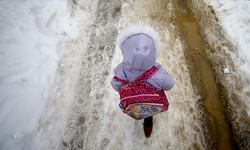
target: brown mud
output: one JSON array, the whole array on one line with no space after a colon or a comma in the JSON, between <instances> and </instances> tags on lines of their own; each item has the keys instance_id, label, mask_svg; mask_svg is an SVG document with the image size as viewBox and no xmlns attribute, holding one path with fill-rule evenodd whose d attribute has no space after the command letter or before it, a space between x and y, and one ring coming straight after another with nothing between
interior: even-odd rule
<instances>
[{"instance_id":1,"label":"brown mud","mask_svg":"<svg viewBox=\"0 0 250 150\"><path fill-rule=\"evenodd\" d=\"M188 31L187 30L188 45L187 58L189 63L194 64L193 67L197 67L201 69L190 68L190 73L196 76L192 80L195 85L199 88L204 85L205 88L199 91L203 93L203 100L205 103L205 107L208 114L209 121L207 123L207 127L209 130L209 134L212 140L213 149L250 149L250 137L249 133L250 123L250 118L247 113L248 107L246 106L246 102L249 98L244 90L249 84L249 82L244 73L237 67L242 63L238 56L237 49L230 41L227 35L219 25L219 19L216 15L212 7L208 5L205 1L190 0L183 2L184 1L177 0L177 4L179 9L180 14L188 16L189 17L182 17L182 23ZM223 67L227 67L231 70L229 74L223 72ZM194 32L192 28L196 28ZM200 46L195 44L200 43ZM216 132L217 129L220 133ZM215 131L212 131L214 127ZM202 75L197 75L197 73ZM195 70L199 71L195 72ZM202 81L202 83L198 82Z\"/></svg>"},{"instance_id":2,"label":"brown mud","mask_svg":"<svg viewBox=\"0 0 250 150\"><path fill-rule=\"evenodd\" d=\"M196 23L196 20L189 17L183 15L181 19L182 24L185 28L187 34L185 39L187 38L188 45L186 58L188 61L190 66L189 68L191 75L192 80L194 85L199 86L196 88L203 89L199 92L203 92L204 97L203 98L206 110L204 114L208 116L208 124L206 124L207 128L209 129L209 133L212 140L213 146L214 148L222 150L226 150L236 149L236 146L232 143L236 143L232 137L232 132L229 123L225 117L224 112L224 108L221 102L220 94L221 92L217 86L215 78L215 75L207 58L205 50L202 48L201 43L202 40L200 35L198 33L198 27ZM197 81L202 83L198 84L196 83ZM197 71L197 69L200 70L201 71Z\"/></svg>"}]
</instances>

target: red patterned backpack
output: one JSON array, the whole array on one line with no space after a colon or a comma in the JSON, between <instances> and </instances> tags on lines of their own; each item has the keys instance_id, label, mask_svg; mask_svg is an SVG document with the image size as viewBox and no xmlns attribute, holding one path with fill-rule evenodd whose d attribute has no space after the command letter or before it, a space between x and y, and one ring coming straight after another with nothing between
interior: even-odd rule
<instances>
[{"instance_id":1,"label":"red patterned backpack","mask_svg":"<svg viewBox=\"0 0 250 150\"><path fill-rule=\"evenodd\" d=\"M151 69L145 72L137 79L133 82L129 82L125 80L123 80L115 76L114 78L122 83L123 85L119 91L120 97L120 103L119 105L123 112L135 119L140 120L148 117L153 116L161 112L168 110L169 103L166 96L164 92L164 90L158 91L152 86L148 84L143 82L147 80L151 77L159 70L157 67L153 66Z\"/></svg>"}]
</instances>

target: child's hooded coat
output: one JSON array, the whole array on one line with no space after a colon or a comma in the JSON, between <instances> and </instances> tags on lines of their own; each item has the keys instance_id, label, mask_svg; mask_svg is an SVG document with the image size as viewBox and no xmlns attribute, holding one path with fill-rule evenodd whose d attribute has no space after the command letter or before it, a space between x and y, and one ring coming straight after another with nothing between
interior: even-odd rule
<instances>
[{"instance_id":1,"label":"child's hooded coat","mask_svg":"<svg viewBox=\"0 0 250 150\"><path fill-rule=\"evenodd\" d=\"M135 80L142 75L145 71L150 69L154 66L160 69L148 80L145 82L155 87L159 91L162 89L168 91L174 86L175 82L170 74L165 70L163 68L160 64L155 62L156 57L160 55L160 41L158 33L156 33L152 27L144 25L137 25L129 28L125 31L120 34L117 39L117 47L122 50L123 59L122 63L119 64L114 70L115 75L119 78L131 82ZM113 78L111 82L112 87L118 92L122 85L121 82Z\"/></svg>"}]
</instances>

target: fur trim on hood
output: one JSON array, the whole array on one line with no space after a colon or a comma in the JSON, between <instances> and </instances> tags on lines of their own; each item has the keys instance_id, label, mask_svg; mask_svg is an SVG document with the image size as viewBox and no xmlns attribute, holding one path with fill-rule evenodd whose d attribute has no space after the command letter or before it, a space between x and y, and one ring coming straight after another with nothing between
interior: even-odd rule
<instances>
[{"instance_id":1,"label":"fur trim on hood","mask_svg":"<svg viewBox=\"0 0 250 150\"><path fill-rule=\"evenodd\" d=\"M134 35L139 34L141 33L146 35L152 38L152 39L154 43L155 51L155 56L156 58L160 56L161 50L161 43L159 34L153 29L154 28L148 25L134 25L130 27L129 27L125 30L120 33L117 38L116 45L120 50L122 45L129 37L130 37Z\"/></svg>"}]
</instances>

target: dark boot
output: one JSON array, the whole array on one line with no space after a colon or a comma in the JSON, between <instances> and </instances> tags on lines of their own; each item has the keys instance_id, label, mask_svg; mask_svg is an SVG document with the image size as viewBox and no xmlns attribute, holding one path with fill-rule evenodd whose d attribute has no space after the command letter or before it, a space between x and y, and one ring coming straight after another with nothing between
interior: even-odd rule
<instances>
[{"instance_id":1,"label":"dark boot","mask_svg":"<svg viewBox=\"0 0 250 150\"><path fill-rule=\"evenodd\" d=\"M153 126L153 117L147 117L149 118L145 118L144 121L143 126L144 124L144 131L146 138L149 138L151 134Z\"/></svg>"}]
</instances>

